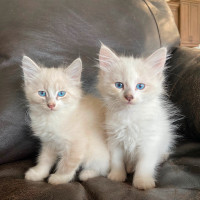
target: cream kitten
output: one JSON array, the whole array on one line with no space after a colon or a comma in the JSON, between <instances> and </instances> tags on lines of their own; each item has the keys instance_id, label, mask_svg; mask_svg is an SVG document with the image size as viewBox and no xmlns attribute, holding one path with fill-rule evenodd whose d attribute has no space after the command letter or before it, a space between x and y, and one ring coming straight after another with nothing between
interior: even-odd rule
<instances>
[{"instance_id":1,"label":"cream kitten","mask_svg":"<svg viewBox=\"0 0 200 200\"><path fill-rule=\"evenodd\" d=\"M132 172L135 170L133 185L139 189L147 189L155 187L155 173L157 166L161 163L168 153L173 144L174 138L174 125L172 125L171 114L171 105L163 99L164 89L163 85L164 79L164 67L166 60L166 48L159 49L146 59L129 57L118 56L106 46L102 45L100 50L99 59L100 65L98 88L104 100L107 109L106 114L106 128L108 136L108 143L111 154L111 170L108 176L109 179L117 181L124 181L126 177L125 163L128 172Z\"/></svg>"},{"instance_id":2,"label":"cream kitten","mask_svg":"<svg viewBox=\"0 0 200 200\"><path fill-rule=\"evenodd\" d=\"M79 179L84 180L101 175L106 176L109 169L109 153L107 148L105 136L102 125L104 116L103 109L100 101L94 97L88 96L82 97L81 84L80 80L82 68L82 64L81 59L76 59L69 67L51 68L40 67L28 57L24 55L22 62L22 67L24 74L24 88L26 96L29 102L29 108L31 120L31 126L34 133L41 140L42 146L37 162L36 166L31 168L26 172L25 177L28 180L38 181L42 180L48 176L51 168L59 157L60 159L55 173L50 175L48 182L52 184L59 184L66 183L73 179L76 171L81 165L83 169L80 174Z\"/></svg>"}]
</instances>

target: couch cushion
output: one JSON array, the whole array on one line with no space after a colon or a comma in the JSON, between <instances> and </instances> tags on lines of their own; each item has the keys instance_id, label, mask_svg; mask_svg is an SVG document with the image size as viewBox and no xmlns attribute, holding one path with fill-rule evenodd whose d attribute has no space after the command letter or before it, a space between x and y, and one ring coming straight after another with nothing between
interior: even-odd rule
<instances>
[{"instance_id":1,"label":"couch cushion","mask_svg":"<svg viewBox=\"0 0 200 200\"><path fill-rule=\"evenodd\" d=\"M12 163L4 164L0 166L0 199L5 200L9 199L22 200L30 199L37 200L44 200L48 199L55 200L96 200L120 200L124 199L151 200L164 200L179 199L183 200L194 199L198 200L200 197L200 147L198 143L187 143L178 147L175 153L171 156L169 160L161 165L158 171L159 175L157 178L157 188L145 191L141 191L136 189L131 185L133 173L129 175L125 183L121 183L113 182L106 178L102 177L93 178L85 182L80 182L76 181L71 183L54 186L44 182L33 182L24 180L24 173L34 163L30 160L19 161Z\"/></svg>"}]
</instances>

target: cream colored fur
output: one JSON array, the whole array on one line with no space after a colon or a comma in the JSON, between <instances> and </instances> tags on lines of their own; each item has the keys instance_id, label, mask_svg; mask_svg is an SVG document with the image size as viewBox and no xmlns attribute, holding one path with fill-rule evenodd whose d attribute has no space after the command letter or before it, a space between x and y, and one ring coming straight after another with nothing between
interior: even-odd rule
<instances>
[{"instance_id":1,"label":"cream colored fur","mask_svg":"<svg viewBox=\"0 0 200 200\"><path fill-rule=\"evenodd\" d=\"M147 189L155 187L155 181L156 169L166 155L170 150L174 142L174 127L172 123L171 117L173 113L170 105L167 101L163 99L164 89L163 85L164 79L164 69L167 51L164 47L160 49L146 59L120 56L118 56L106 46L102 45L100 50L99 59L99 68L100 66L98 88L104 101L107 110L105 124L107 132L109 148L111 153L111 170L108 176L109 179L116 181L124 181L126 178L126 169L128 173L135 171L133 181L133 185L139 189ZM146 87L142 90L138 90L135 86L139 83L144 83ZM120 89L115 86L116 81L124 84L124 88ZM133 96L133 99L129 103L125 97L127 94Z\"/></svg>"},{"instance_id":2,"label":"cream colored fur","mask_svg":"<svg viewBox=\"0 0 200 200\"><path fill-rule=\"evenodd\" d=\"M72 180L77 169L82 165L83 169L80 174L79 178L84 181L90 178L101 175L106 176L109 169L109 155L107 147L105 135L103 129L104 110L100 101L94 97L90 96L82 96L80 79L82 68L82 64L80 59L75 60L69 67L50 68L40 67L29 58L24 55L22 62L22 66L24 74L24 88L26 96L29 102L29 111L31 119L31 126L34 134L41 139L42 146L36 166L31 168L26 172L25 177L27 180L40 181L48 176L51 168L59 157L56 172L50 175L48 182L52 184L59 184L66 183ZM47 97L42 97L38 95L38 91L47 91ZM66 95L62 97L57 96L58 91L66 91ZM49 103L55 103L55 108L51 109L46 105Z\"/></svg>"}]
</instances>

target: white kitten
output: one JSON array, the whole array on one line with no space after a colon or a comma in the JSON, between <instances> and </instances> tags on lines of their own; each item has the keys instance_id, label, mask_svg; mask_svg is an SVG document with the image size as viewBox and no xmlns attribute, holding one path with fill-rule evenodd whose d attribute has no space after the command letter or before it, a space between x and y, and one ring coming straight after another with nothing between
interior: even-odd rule
<instances>
[{"instance_id":1,"label":"white kitten","mask_svg":"<svg viewBox=\"0 0 200 200\"><path fill-rule=\"evenodd\" d=\"M106 176L109 169L109 154L106 143L106 140L102 125L104 117L104 111L100 101L94 97L88 96L82 97L80 77L81 77L82 65L81 59L77 59L68 67L50 68L40 67L28 57L24 55L22 62L22 66L24 74L24 88L26 96L29 102L29 107L32 129L35 135L40 138L42 144L42 148L38 158L37 165L29 169L25 174L25 178L29 180L38 181L42 180L48 176L51 168L59 157L60 159L57 165L57 169L55 173L51 175L48 181L52 184L59 184L66 183L73 179L76 171L82 164L83 170L78 177L82 180L86 180L93 177L101 175Z\"/></svg>"},{"instance_id":2,"label":"white kitten","mask_svg":"<svg viewBox=\"0 0 200 200\"><path fill-rule=\"evenodd\" d=\"M126 177L125 163L128 172L132 172L135 170L133 185L139 189L146 189L155 187L155 172L156 168L162 161L174 143L174 125L172 125L171 114L171 105L163 99L164 89L163 85L164 79L164 67L166 60L166 48L159 49L146 59L129 57L118 56L106 46L102 44L99 56L100 65L98 88L104 100L107 109L106 114L106 128L108 136L108 143L111 154L111 170L108 176L109 179L117 181L124 181Z\"/></svg>"}]
</instances>

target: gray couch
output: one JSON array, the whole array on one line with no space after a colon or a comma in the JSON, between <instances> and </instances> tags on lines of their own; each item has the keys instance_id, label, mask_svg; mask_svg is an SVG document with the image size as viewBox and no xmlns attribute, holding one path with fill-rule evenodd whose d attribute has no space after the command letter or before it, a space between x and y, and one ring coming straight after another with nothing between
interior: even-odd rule
<instances>
[{"instance_id":1,"label":"gray couch","mask_svg":"<svg viewBox=\"0 0 200 200\"><path fill-rule=\"evenodd\" d=\"M29 199L40 200L50 199L67 200L91 199L98 200L138 199L155 200L159 199L166 200L179 199L184 200L193 199L200 200L200 88L200 51L179 47L180 38L170 10L164 0L61 0L0 0L0 7L0 200L25 200ZM126 182L122 183L113 182L103 177L94 178L84 182L76 180L70 183L56 186L51 185L46 182L34 182L24 180L24 172L35 163L35 158L40 147L39 141L33 137L29 125L30 121L27 112L26 102L22 88L22 72L20 66L23 53L35 60L48 66L57 66L63 62L69 63L79 56L83 59L84 70L82 79L84 83L83 87L86 92L96 93L95 87L97 68L91 67L96 64L96 60L100 45L100 40L118 53L137 56L147 56L162 46L167 46L172 57L168 60L169 69L167 73L168 96L181 111L185 117L179 123L179 133L180 137L175 150L168 160L160 166L157 181L157 188L146 191L139 191L131 185L133 174L129 174Z\"/></svg>"}]
</instances>

